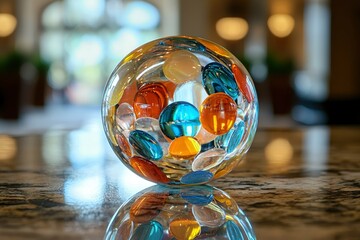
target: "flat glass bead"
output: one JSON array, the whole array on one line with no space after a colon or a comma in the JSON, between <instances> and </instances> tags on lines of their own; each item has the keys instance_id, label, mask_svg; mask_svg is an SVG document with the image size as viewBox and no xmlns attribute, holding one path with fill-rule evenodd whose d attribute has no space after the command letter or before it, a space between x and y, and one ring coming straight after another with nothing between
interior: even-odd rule
<instances>
[{"instance_id":1,"label":"flat glass bead","mask_svg":"<svg viewBox=\"0 0 360 240\"><path fill-rule=\"evenodd\" d=\"M190 81L180 85L175 89L174 96L174 101L183 101L188 102L192 104L197 108L199 109L201 104L206 98L208 95L204 89L201 83L200 83L196 81Z\"/></svg>"},{"instance_id":2,"label":"flat glass bead","mask_svg":"<svg viewBox=\"0 0 360 240\"><path fill-rule=\"evenodd\" d=\"M171 37L167 39L164 39L158 43L162 46L167 46L171 47L175 46L180 49L188 50L194 52L202 52L206 50L205 46L198 41L197 41L193 39L184 37L183 39L177 38L171 38Z\"/></svg>"},{"instance_id":3,"label":"flat glass bead","mask_svg":"<svg viewBox=\"0 0 360 240\"><path fill-rule=\"evenodd\" d=\"M193 158L195 156L200 152L201 148L201 146L195 138L186 136L185 136L174 139L170 144L169 149L169 151L170 155L176 158L180 158L185 159Z\"/></svg>"},{"instance_id":4,"label":"flat glass bead","mask_svg":"<svg viewBox=\"0 0 360 240\"><path fill-rule=\"evenodd\" d=\"M204 67L202 76L204 88L209 95L220 92L226 93L228 95L235 101L239 96L239 90L233 75L231 71L228 68L221 64L216 62L213 62L208 64Z\"/></svg>"},{"instance_id":5,"label":"flat glass bead","mask_svg":"<svg viewBox=\"0 0 360 240\"><path fill-rule=\"evenodd\" d=\"M188 202L195 205L204 206L209 204L209 203L213 201L214 197L213 196L213 190L211 187L207 186L195 186L193 187L185 188L181 190L180 196Z\"/></svg>"},{"instance_id":6,"label":"flat glass bead","mask_svg":"<svg viewBox=\"0 0 360 240\"><path fill-rule=\"evenodd\" d=\"M245 124L244 122L240 120L230 131L223 135L217 137L214 142L216 147L226 149L227 154L228 153L232 153L240 143L243 137L245 128Z\"/></svg>"},{"instance_id":7,"label":"flat glass bead","mask_svg":"<svg viewBox=\"0 0 360 240\"><path fill-rule=\"evenodd\" d=\"M176 218L169 223L169 228L171 233L176 239L187 240L194 239L200 234L201 228L199 224L195 219L187 218Z\"/></svg>"},{"instance_id":8,"label":"flat glass bead","mask_svg":"<svg viewBox=\"0 0 360 240\"><path fill-rule=\"evenodd\" d=\"M216 93L211 95L202 103L200 111L200 120L204 129L209 132L216 135L221 135L227 132L231 129L235 122L237 115L237 106L233 99L224 93Z\"/></svg>"},{"instance_id":9,"label":"flat glass bead","mask_svg":"<svg viewBox=\"0 0 360 240\"><path fill-rule=\"evenodd\" d=\"M161 183L166 183L170 182L166 175L162 172L160 168L158 167L153 163L141 157L137 157L135 156L129 159L129 161L134 170L142 176L151 181Z\"/></svg>"},{"instance_id":10,"label":"flat glass bead","mask_svg":"<svg viewBox=\"0 0 360 240\"><path fill-rule=\"evenodd\" d=\"M151 135L146 132L139 130L135 130L131 132L130 131L129 140L130 143L136 151L142 156L147 159L154 160L158 160L162 158L163 157L163 153L162 149L160 145Z\"/></svg>"},{"instance_id":11,"label":"flat glass bead","mask_svg":"<svg viewBox=\"0 0 360 240\"><path fill-rule=\"evenodd\" d=\"M147 222L155 218L160 212L164 206L167 198L168 198L168 194L164 193L155 193L149 192L136 199L135 201L131 206L129 212L130 218L133 222L140 223Z\"/></svg>"},{"instance_id":12,"label":"flat glass bead","mask_svg":"<svg viewBox=\"0 0 360 240\"><path fill-rule=\"evenodd\" d=\"M218 148L214 148L214 149L209 150L199 154L194 160L192 164L192 170L194 171L205 170L209 170L217 166L224 160L226 153L223 149Z\"/></svg>"},{"instance_id":13,"label":"flat glass bead","mask_svg":"<svg viewBox=\"0 0 360 240\"><path fill-rule=\"evenodd\" d=\"M130 104L126 103L122 103L117 107L116 111L116 115L115 117L117 125L123 130L129 130L133 128L135 120L135 116L133 108Z\"/></svg>"},{"instance_id":14,"label":"flat glass bead","mask_svg":"<svg viewBox=\"0 0 360 240\"><path fill-rule=\"evenodd\" d=\"M226 230L227 236L229 240L243 240L244 238L242 233L238 225L231 220L228 220L225 224L224 226Z\"/></svg>"},{"instance_id":15,"label":"flat glass bead","mask_svg":"<svg viewBox=\"0 0 360 240\"><path fill-rule=\"evenodd\" d=\"M130 144L127 137L122 133L116 131L115 135L116 141L120 149L127 157L131 157L132 156L132 152Z\"/></svg>"},{"instance_id":16,"label":"flat glass bead","mask_svg":"<svg viewBox=\"0 0 360 240\"><path fill-rule=\"evenodd\" d=\"M213 174L211 172L202 170L200 171L194 171L187 174L183 176L180 180L183 184L196 184L205 183L209 181L213 178Z\"/></svg>"},{"instance_id":17,"label":"flat glass bead","mask_svg":"<svg viewBox=\"0 0 360 240\"><path fill-rule=\"evenodd\" d=\"M135 114L137 118L146 117L158 118L161 112L165 106L167 106L169 97L165 86L160 83L148 83L141 87L138 91L135 96L133 105Z\"/></svg>"},{"instance_id":18,"label":"flat glass bead","mask_svg":"<svg viewBox=\"0 0 360 240\"><path fill-rule=\"evenodd\" d=\"M205 226L213 228L220 227L225 221L226 215L223 209L222 209L214 203L212 202L205 206L192 205L192 212L195 218L201 226Z\"/></svg>"},{"instance_id":19,"label":"flat glass bead","mask_svg":"<svg viewBox=\"0 0 360 240\"><path fill-rule=\"evenodd\" d=\"M249 88L247 83L246 76L236 64L232 64L231 68L233 73L235 77L236 82L240 90L247 100L249 102L251 102L253 100L253 96Z\"/></svg>"},{"instance_id":20,"label":"flat glass bead","mask_svg":"<svg viewBox=\"0 0 360 240\"><path fill-rule=\"evenodd\" d=\"M196 135L200 129L199 112L197 108L191 104L187 102L182 101L178 101L170 104L164 109L160 115L159 120L160 127L164 135L171 139L174 139L178 137L185 136L192 136L192 137Z\"/></svg>"},{"instance_id":21,"label":"flat glass bead","mask_svg":"<svg viewBox=\"0 0 360 240\"><path fill-rule=\"evenodd\" d=\"M179 50L170 54L164 63L163 68L164 75L170 80L177 84L184 83L184 82L197 79L201 72L201 66L199 61L196 56L189 51L185 50Z\"/></svg>"},{"instance_id":22,"label":"flat glass bead","mask_svg":"<svg viewBox=\"0 0 360 240\"><path fill-rule=\"evenodd\" d=\"M138 226L135 230L133 234L130 239L131 240L162 240L163 234L163 228L161 224L159 222L155 221L149 221L151 222L144 223Z\"/></svg>"}]
</instances>

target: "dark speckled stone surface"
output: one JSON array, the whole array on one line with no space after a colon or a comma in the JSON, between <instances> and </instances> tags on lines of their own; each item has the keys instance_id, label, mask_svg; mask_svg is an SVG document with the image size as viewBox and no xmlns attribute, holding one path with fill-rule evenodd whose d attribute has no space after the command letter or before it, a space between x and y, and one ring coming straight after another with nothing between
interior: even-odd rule
<instances>
[{"instance_id":1,"label":"dark speckled stone surface","mask_svg":"<svg viewBox=\"0 0 360 240\"><path fill-rule=\"evenodd\" d=\"M312 128L280 129L259 129L252 146L246 158L231 174L211 183L229 194L249 218L258 239L360 239L360 127L314 127ZM58 129L35 135L16 136L0 135L0 239L102 239L111 217L123 202L139 191L153 184L141 179L122 166L109 148L100 125L92 124L70 131Z\"/></svg>"}]
</instances>

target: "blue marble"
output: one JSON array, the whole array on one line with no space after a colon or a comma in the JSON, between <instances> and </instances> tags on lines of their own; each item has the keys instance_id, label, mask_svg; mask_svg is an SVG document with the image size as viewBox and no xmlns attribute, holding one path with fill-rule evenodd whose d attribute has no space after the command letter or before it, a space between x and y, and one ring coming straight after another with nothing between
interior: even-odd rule
<instances>
[{"instance_id":1,"label":"blue marble","mask_svg":"<svg viewBox=\"0 0 360 240\"><path fill-rule=\"evenodd\" d=\"M226 230L228 239L231 240L244 240L243 234L242 233L238 225L231 220L230 220L226 222L225 225Z\"/></svg>"},{"instance_id":2,"label":"blue marble","mask_svg":"<svg viewBox=\"0 0 360 240\"><path fill-rule=\"evenodd\" d=\"M161 224L159 222L155 221L151 221L142 224L135 229L134 233L131 237L130 240L161 240L163 237L163 228Z\"/></svg>"},{"instance_id":3,"label":"blue marble","mask_svg":"<svg viewBox=\"0 0 360 240\"><path fill-rule=\"evenodd\" d=\"M197 187L184 188L181 193L181 197L191 204L203 206L208 205L214 198L212 188L207 186L195 186Z\"/></svg>"},{"instance_id":4,"label":"blue marble","mask_svg":"<svg viewBox=\"0 0 360 240\"><path fill-rule=\"evenodd\" d=\"M232 99L236 101L239 96L240 92L235 79L232 73L228 68L221 64L217 62L213 62L206 65L203 70L202 79L204 87L206 91L209 95L219 92L223 92L229 95Z\"/></svg>"},{"instance_id":5,"label":"blue marble","mask_svg":"<svg viewBox=\"0 0 360 240\"><path fill-rule=\"evenodd\" d=\"M172 139L183 136L189 136L193 137L199 132L201 125L199 118L199 112L197 108L191 104L187 102L182 101L178 101L170 104L166 107L164 109L161 113L159 117L159 122L161 131L169 138Z\"/></svg>"},{"instance_id":6,"label":"blue marble","mask_svg":"<svg viewBox=\"0 0 360 240\"><path fill-rule=\"evenodd\" d=\"M162 149L160 145L155 139L155 138L146 132L145 132L141 130L135 130L130 132L129 137L129 141L130 143L137 152L143 157L149 160L158 160L162 158L163 157L163 153Z\"/></svg>"},{"instance_id":7,"label":"blue marble","mask_svg":"<svg viewBox=\"0 0 360 240\"><path fill-rule=\"evenodd\" d=\"M186 184L197 184L204 183L209 181L213 178L213 174L211 172L207 171L202 171L202 170L200 171L194 171L189 173L185 175L180 179L181 183Z\"/></svg>"},{"instance_id":8,"label":"blue marble","mask_svg":"<svg viewBox=\"0 0 360 240\"><path fill-rule=\"evenodd\" d=\"M219 136L214 140L215 144L216 147L226 149L227 154L228 153L232 153L240 143L243 137L245 130L245 122L241 121L235 125L230 131L223 135Z\"/></svg>"}]
</instances>

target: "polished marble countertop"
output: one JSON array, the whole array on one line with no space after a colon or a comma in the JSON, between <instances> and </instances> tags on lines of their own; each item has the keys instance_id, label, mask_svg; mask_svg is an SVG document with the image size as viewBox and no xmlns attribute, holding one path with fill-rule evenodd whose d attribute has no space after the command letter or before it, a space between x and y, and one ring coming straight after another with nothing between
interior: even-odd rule
<instances>
[{"instance_id":1,"label":"polished marble countertop","mask_svg":"<svg viewBox=\"0 0 360 240\"><path fill-rule=\"evenodd\" d=\"M272 128L258 129L254 142L246 157L232 173L211 183L231 196L247 216L258 239L360 239L360 127L320 127ZM124 167L111 151L105 138L102 128L98 122L91 122L82 127L74 129L53 128L39 134L14 135L0 134L0 239L103 239L108 224L117 210L125 201L138 192L154 184L141 179Z\"/></svg>"}]
</instances>

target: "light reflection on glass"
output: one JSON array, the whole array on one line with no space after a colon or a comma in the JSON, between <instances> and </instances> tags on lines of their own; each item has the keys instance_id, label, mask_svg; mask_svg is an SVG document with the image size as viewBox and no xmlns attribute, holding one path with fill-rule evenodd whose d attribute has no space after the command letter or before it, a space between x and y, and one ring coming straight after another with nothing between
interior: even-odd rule
<instances>
[{"instance_id":1,"label":"light reflection on glass","mask_svg":"<svg viewBox=\"0 0 360 240\"><path fill-rule=\"evenodd\" d=\"M17 145L15 139L7 135L0 135L0 161L4 161L12 159L16 155L17 149Z\"/></svg>"},{"instance_id":2,"label":"light reflection on glass","mask_svg":"<svg viewBox=\"0 0 360 240\"><path fill-rule=\"evenodd\" d=\"M293 148L287 139L280 138L276 138L271 141L270 142L265 148L265 156L272 168L278 169L279 167L283 167L288 165L293 156Z\"/></svg>"},{"instance_id":3,"label":"light reflection on glass","mask_svg":"<svg viewBox=\"0 0 360 240\"><path fill-rule=\"evenodd\" d=\"M172 188L164 186L157 185L147 188L131 196L116 212L109 223L103 239L115 240L119 239L161 239L165 240L176 239L233 239L256 240L256 235L248 218L233 199L225 192L217 188L206 185L183 188Z\"/></svg>"}]
</instances>

